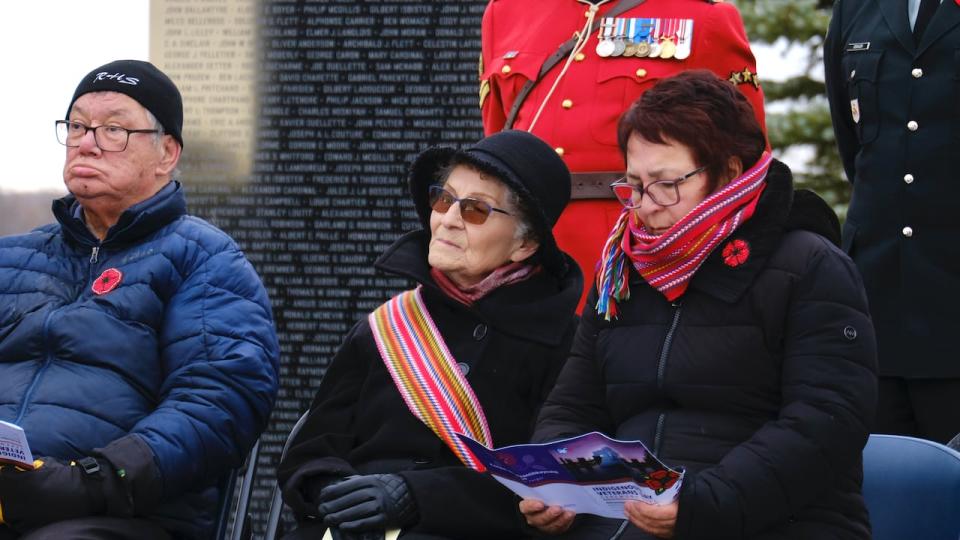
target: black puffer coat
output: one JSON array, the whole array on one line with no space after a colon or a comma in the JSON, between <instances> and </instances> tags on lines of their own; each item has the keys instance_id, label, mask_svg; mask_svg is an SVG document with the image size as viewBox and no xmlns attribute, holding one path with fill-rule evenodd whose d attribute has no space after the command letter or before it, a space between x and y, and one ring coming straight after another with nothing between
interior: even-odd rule
<instances>
[{"instance_id":1,"label":"black puffer coat","mask_svg":"<svg viewBox=\"0 0 960 540\"><path fill-rule=\"evenodd\" d=\"M524 535L517 497L486 474L467 469L430 429L409 412L379 354L366 318L361 319L347 335L323 380L305 423L278 470L287 503L302 514L315 513L316 507L310 500L311 484L351 474L399 473L409 485L417 505L420 521L406 531L455 539L511 539ZM424 302L456 361L470 365L467 378L485 413L496 447L528 442L539 408L553 386L566 359L576 328L575 307L583 287L581 271L569 260L567 276L561 280L544 271L527 280L496 289L469 308L449 298L434 285L427 263L428 231L417 231L398 240L376 263L380 269L421 282Z\"/></svg>"},{"instance_id":2,"label":"black puffer coat","mask_svg":"<svg viewBox=\"0 0 960 540\"><path fill-rule=\"evenodd\" d=\"M586 310L569 360L539 417L534 440L545 441L597 430L619 439L642 441L667 463L688 469L680 492L676 539L794 538L799 539L870 538L870 530L860 487L862 476L861 452L869 432L876 399L875 339L860 278L851 261L818 231L837 239L836 218L823 201L809 192L793 193L790 170L774 161L756 213L708 258L681 299L672 304L634 273L630 282L631 299L621 304L619 319L608 323L591 310ZM745 262L732 266L725 263L722 248L734 240L745 240L750 250Z\"/></svg>"}]
</instances>

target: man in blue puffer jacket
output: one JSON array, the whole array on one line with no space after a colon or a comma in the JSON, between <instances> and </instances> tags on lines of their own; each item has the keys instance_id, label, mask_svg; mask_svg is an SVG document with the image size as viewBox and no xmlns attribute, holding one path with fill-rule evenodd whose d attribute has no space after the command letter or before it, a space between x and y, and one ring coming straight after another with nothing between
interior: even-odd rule
<instances>
[{"instance_id":1,"label":"man in blue puffer jacket","mask_svg":"<svg viewBox=\"0 0 960 540\"><path fill-rule=\"evenodd\" d=\"M65 120L57 122L58 141L67 147L63 177L70 194L52 205L57 222L25 235L0 239L0 419L23 427L39 466L31 471L4 465L0 471L0 538L134 538L138 540L205 537L212 529L218 479L240 463L266 425L277 393L279 352L269 301L260 279L235 243L225 233L186 212L183 188L171 178L182 152L182 101L174 82L149 63L124 59L95 69L78 84Z\"/></svg>"}]
</instances>

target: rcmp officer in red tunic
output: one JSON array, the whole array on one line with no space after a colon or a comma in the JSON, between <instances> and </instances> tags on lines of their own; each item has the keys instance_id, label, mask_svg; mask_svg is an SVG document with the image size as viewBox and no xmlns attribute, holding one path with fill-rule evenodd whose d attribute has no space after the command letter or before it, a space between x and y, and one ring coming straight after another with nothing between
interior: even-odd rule
<instances>
[{"instance_id":1,"label":"rcmp officer in red tunic","mask_svg":"<svg viewBox=\"0 0 960 540\"><path fill-rule=\"evenodd\" d=\"M510 127L530 131L551 144L573 173L573 198L553 231L562 249L575 258L587 278L592 276L603 242L623 208L613 197L608 185L623 175L624 163L617 146L616 122L629 105L659 80L687 69L709 69L737 86L750 100L762 127L764 123L763 98L755 63L739 13L733 5L705 0L490 0L483 18L480 75L480 101L486 134Z\"/></svg>"}]
</instances>

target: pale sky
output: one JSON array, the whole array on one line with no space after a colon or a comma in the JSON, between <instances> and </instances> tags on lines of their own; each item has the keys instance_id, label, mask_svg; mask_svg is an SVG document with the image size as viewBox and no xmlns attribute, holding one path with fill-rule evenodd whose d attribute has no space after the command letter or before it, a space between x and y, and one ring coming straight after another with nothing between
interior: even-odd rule
<instances>
[{"instance_id":1,"label":"pale sky","mask_svg":"<svg viewBox=\"0 0 960 540\"><path fill-rule=\"evenodd\" d=\"M55 139L54 120L63 119L74 89L82 77L91 70L113 60L125 58L147 60L149 53L149 0L32 0L3 2L0 6L0 117L0 155L3 165L0 171L0 189L23 191L46 189L65 191L62 180L64 149Z\"/></svg>"},{"instance_id":2,"label":"pale sky","mask_svg":"<svg viewBox=\"0 0 960 540\"><path fill-rule=\"evenodd\" d=\"M0 155L3 165L0 175L0 190L22 191L47 190L63 191L62 172L64 149L55 139L54 121L63 118L72 93L81 77L96 67L117 59L149 59L149 0L33 0L29 1L7 1L0 4L0 110ZM755 47L759 72L764 79L783 79L802 62L802 51L783 51L783 47Z\"/></svg>"}]
</instances>

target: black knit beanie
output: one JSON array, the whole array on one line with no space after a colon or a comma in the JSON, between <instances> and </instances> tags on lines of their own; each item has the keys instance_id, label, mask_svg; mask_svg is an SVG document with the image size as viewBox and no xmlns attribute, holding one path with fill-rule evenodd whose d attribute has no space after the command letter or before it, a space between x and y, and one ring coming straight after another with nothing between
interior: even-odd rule
<instances>
[{"instance_id":1,"label":"black knit beanie","mask_svg":"<svg viewBox=\"0 0 960 540\"><path fill-rule=\"evenodd\" d=\"M163 127L164 131L172 136L183 146L182 132L183 118L183 110L181 94L176 86L170 78L149 62L134 60L118 60L96 68L83 78L76 89L67 110L67 120L75 101L82 95L92 92L111 91L125 94L135 100L152 113Z\"/></svg>"}]
</instances>

